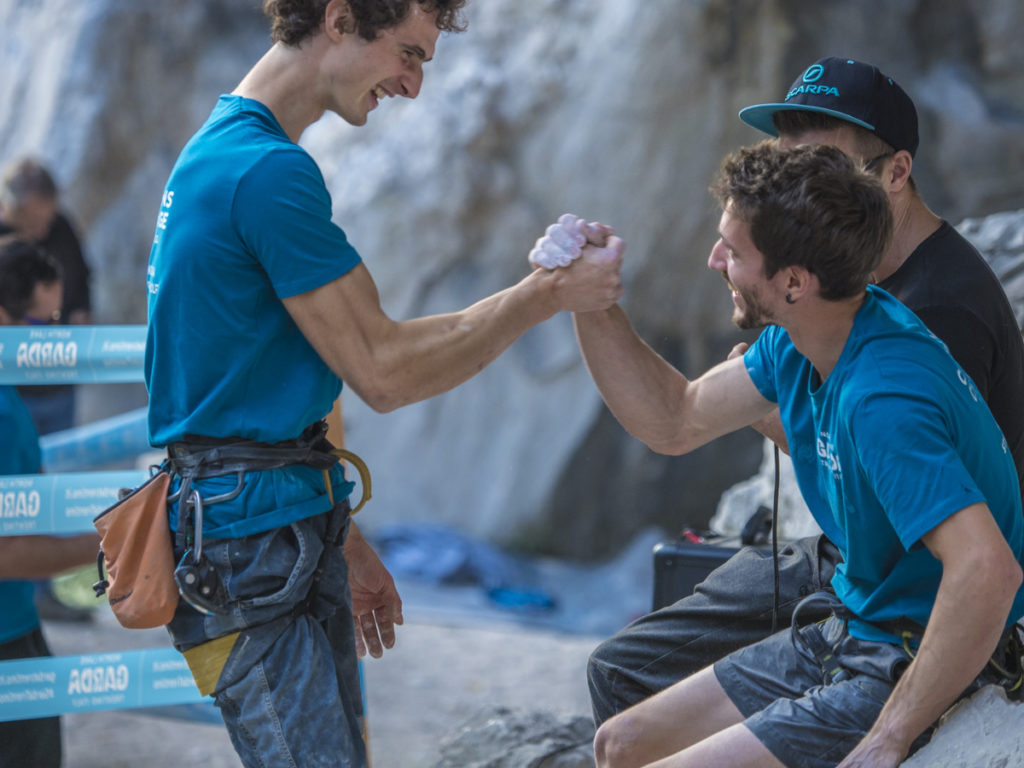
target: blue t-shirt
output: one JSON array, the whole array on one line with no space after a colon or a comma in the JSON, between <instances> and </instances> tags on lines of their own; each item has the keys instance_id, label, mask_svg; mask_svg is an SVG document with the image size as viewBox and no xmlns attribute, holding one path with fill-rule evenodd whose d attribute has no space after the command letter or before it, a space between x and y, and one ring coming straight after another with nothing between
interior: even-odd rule
<instances>
[{"instance_id":1,"label":"blue t-shirt","mask_svg":"<svg viewBox=\"0 0 1024 768\"><path fill-rule=\"evenodd\" d=\"M0 442L0 474L36 474L40 472L40 451L37 433L29 412L13 386L0 386L0 434L3 438ZM34 584L30 581L8 580L0 582L0 642L5 642L26 634L40 625L34 601Z\"/></svg>"},{"instance_id":2,"label":"blue t-shirt","mask_svg":"<svg viewBox=\"0 0 1024 768\"><path fill-rule=\"evenodd\" d=\"M282 300L320 287L353 270L362 260L331 218L331 200L320 171L308 153L289 139L271 112L260 102L226 94L221 97L208 120L182 150L164 191L147 273L149 323L145 360L145 378L149 394L150 443L159 447L192 435L276 442L298 437L306 426L326 416L340 393L342 383L314 350L284 307ZM245 492L235 500L205 509L206 536L243 536L277 527L328 509L321 472L303 466L249 474ZM202 481L199 488L204 496L219 494L234 478ZM339 469L334 472L335 498L344 498L352 488Z\"/></svg>"},{"instance_id":3,"label":"blue t-shirt","mask_svg":"<svg viewBox=\"0 0 1024 768\"><path fill-rule=\"evenodd\" d=\"M1005 440L974 384L948 353L945 346L906 307L884 291L871 285L835 368L824 382L781 327L768 327L745 355L746 368L763 397L778 403L799 486L818 524L844 555L831 584L842 602L864 621L851 620L850 632L861 639L893 639L867 623L906 617L927 625L941 577L941 564L923 545L920 538L954 513L976 502L986 503L1019 562L1024 551L1024 526L1016 469ZM1019 590L1006 625L1024 616L1024 589Z\"/></svg>"}]
</instances>

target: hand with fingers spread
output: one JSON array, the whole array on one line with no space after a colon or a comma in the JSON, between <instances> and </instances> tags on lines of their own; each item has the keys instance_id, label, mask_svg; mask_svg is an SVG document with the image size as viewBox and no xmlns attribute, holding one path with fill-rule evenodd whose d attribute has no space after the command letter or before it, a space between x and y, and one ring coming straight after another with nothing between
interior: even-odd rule
<instances>
[{"instance_id":1,"label":"hand with fingers spread","mask_svg":"<svg viewBox=\"0 0 1024 768\"><path fill-rule=\"evenodd\" d=\"M380 658L385 650L393 647L395 642L395 626L403 623L402 602L391 576L375 552L362 536L357 526L352 523L343 549L349 571L349 581L352 597L352 606L357 654L361 658L368 653L375 658Z\"/></svg>"}]
</instances>

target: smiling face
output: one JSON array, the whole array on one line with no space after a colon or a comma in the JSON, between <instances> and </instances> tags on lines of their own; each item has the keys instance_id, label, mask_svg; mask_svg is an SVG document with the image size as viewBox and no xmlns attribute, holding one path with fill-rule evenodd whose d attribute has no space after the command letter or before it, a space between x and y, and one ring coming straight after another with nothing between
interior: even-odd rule
<instances>
[{"instance_id":1,"label":"smiling face","mask_svg":"<svg viewBox=\"0 0 1024 768\"><path fill-rule=\"evenodd\" d=\"M753 244L747 224L732 214L727 206L721 216L719 230L720 237L713 247L708 262L709 268L720 272L731 290L734 307L732 319L735 325L742 329L760 328L775 322L775 314L771 307L770 297L775 290L773 283L765 276L763 256Z\"/></svg>"},{"instance_id":2,"label":"smiling face","mask_svg":"<svg viewBox=\"0 0 1024 768\"><path fill-rule=\"evenodd\" d=\"M337 28L344 28L345 20L343 15L333 17L336 27L332 31L332 48L324 62L327 81L327 101L325 108L336 113L349 123L356 126L365 124L369 112L376 108L383 98L397 96L416 98L423 81L423 64L432 59L439 34L435 13L424 11L422 4L413 2L406 18L397 26L380 32L375 40L368 42L351 31L339 32ZM328 23L332 24L332 14L328 10Z\"/></svg>"}]
</instances>

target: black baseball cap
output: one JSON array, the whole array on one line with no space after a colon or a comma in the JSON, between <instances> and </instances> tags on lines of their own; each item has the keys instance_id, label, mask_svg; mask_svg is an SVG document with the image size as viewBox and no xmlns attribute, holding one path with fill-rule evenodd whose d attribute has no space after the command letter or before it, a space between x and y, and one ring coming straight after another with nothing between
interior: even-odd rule
<instances>
[{"instance_id":1,"label":"black baseball cap","mask_svg":"<svg viewBox=\"0 0 1024 768\"><path fill-rule=\"evenodd\" d=\"M897 151L906 149L913 157L919 144L917 113L912 100L896 82L872 65L850 59L828 57L819 60L806 69L792 84L784 102L754 105L739 111L739 117L746 123L773 136L778 135L772 120L776 112L788 110L803 110L828 114L870 130Z\"/></svg>"}]
</instances>

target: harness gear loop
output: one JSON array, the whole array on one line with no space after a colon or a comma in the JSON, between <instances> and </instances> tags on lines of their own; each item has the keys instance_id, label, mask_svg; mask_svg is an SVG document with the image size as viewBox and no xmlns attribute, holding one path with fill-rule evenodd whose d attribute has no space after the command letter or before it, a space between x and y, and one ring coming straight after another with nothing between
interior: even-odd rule
<instances>
[{"instance_id":1,"label":"harness gear loop","mask_svg":"<svg viewBox=\"0 0 1024 768\"><path fill-rule=\"evenodd\" d=\"M362 489L362 495L360 501L350 512L351 517L360 511L363 507L372 497L372 478L365 461L355 453L344 449L337 448L330 451L332 455L349 462L355 467L359 475ZM323 471L327 491L332 507L334 503L333 489L327 469Z\"/></svg>"},{"instance_id":2,"label":"harness gear loop","mask_svg":"<svg viewBox=\"0 0 1024 768\"><path fill-rule=\"evenodd\" d=\"M828 682L835 683L841 682L850 678L850 672L840 665L829 645L825 640L820 628L827 619L823 619L807 627L808 631L802 632L798 620L799 613L809 605L823 603L834 612L837 606L841 606L837 598L828 593L818 592L806 596L794 609L790 631L793 644L802 647L814 657L826 676Z\"/></svg>"}]
</instances>

